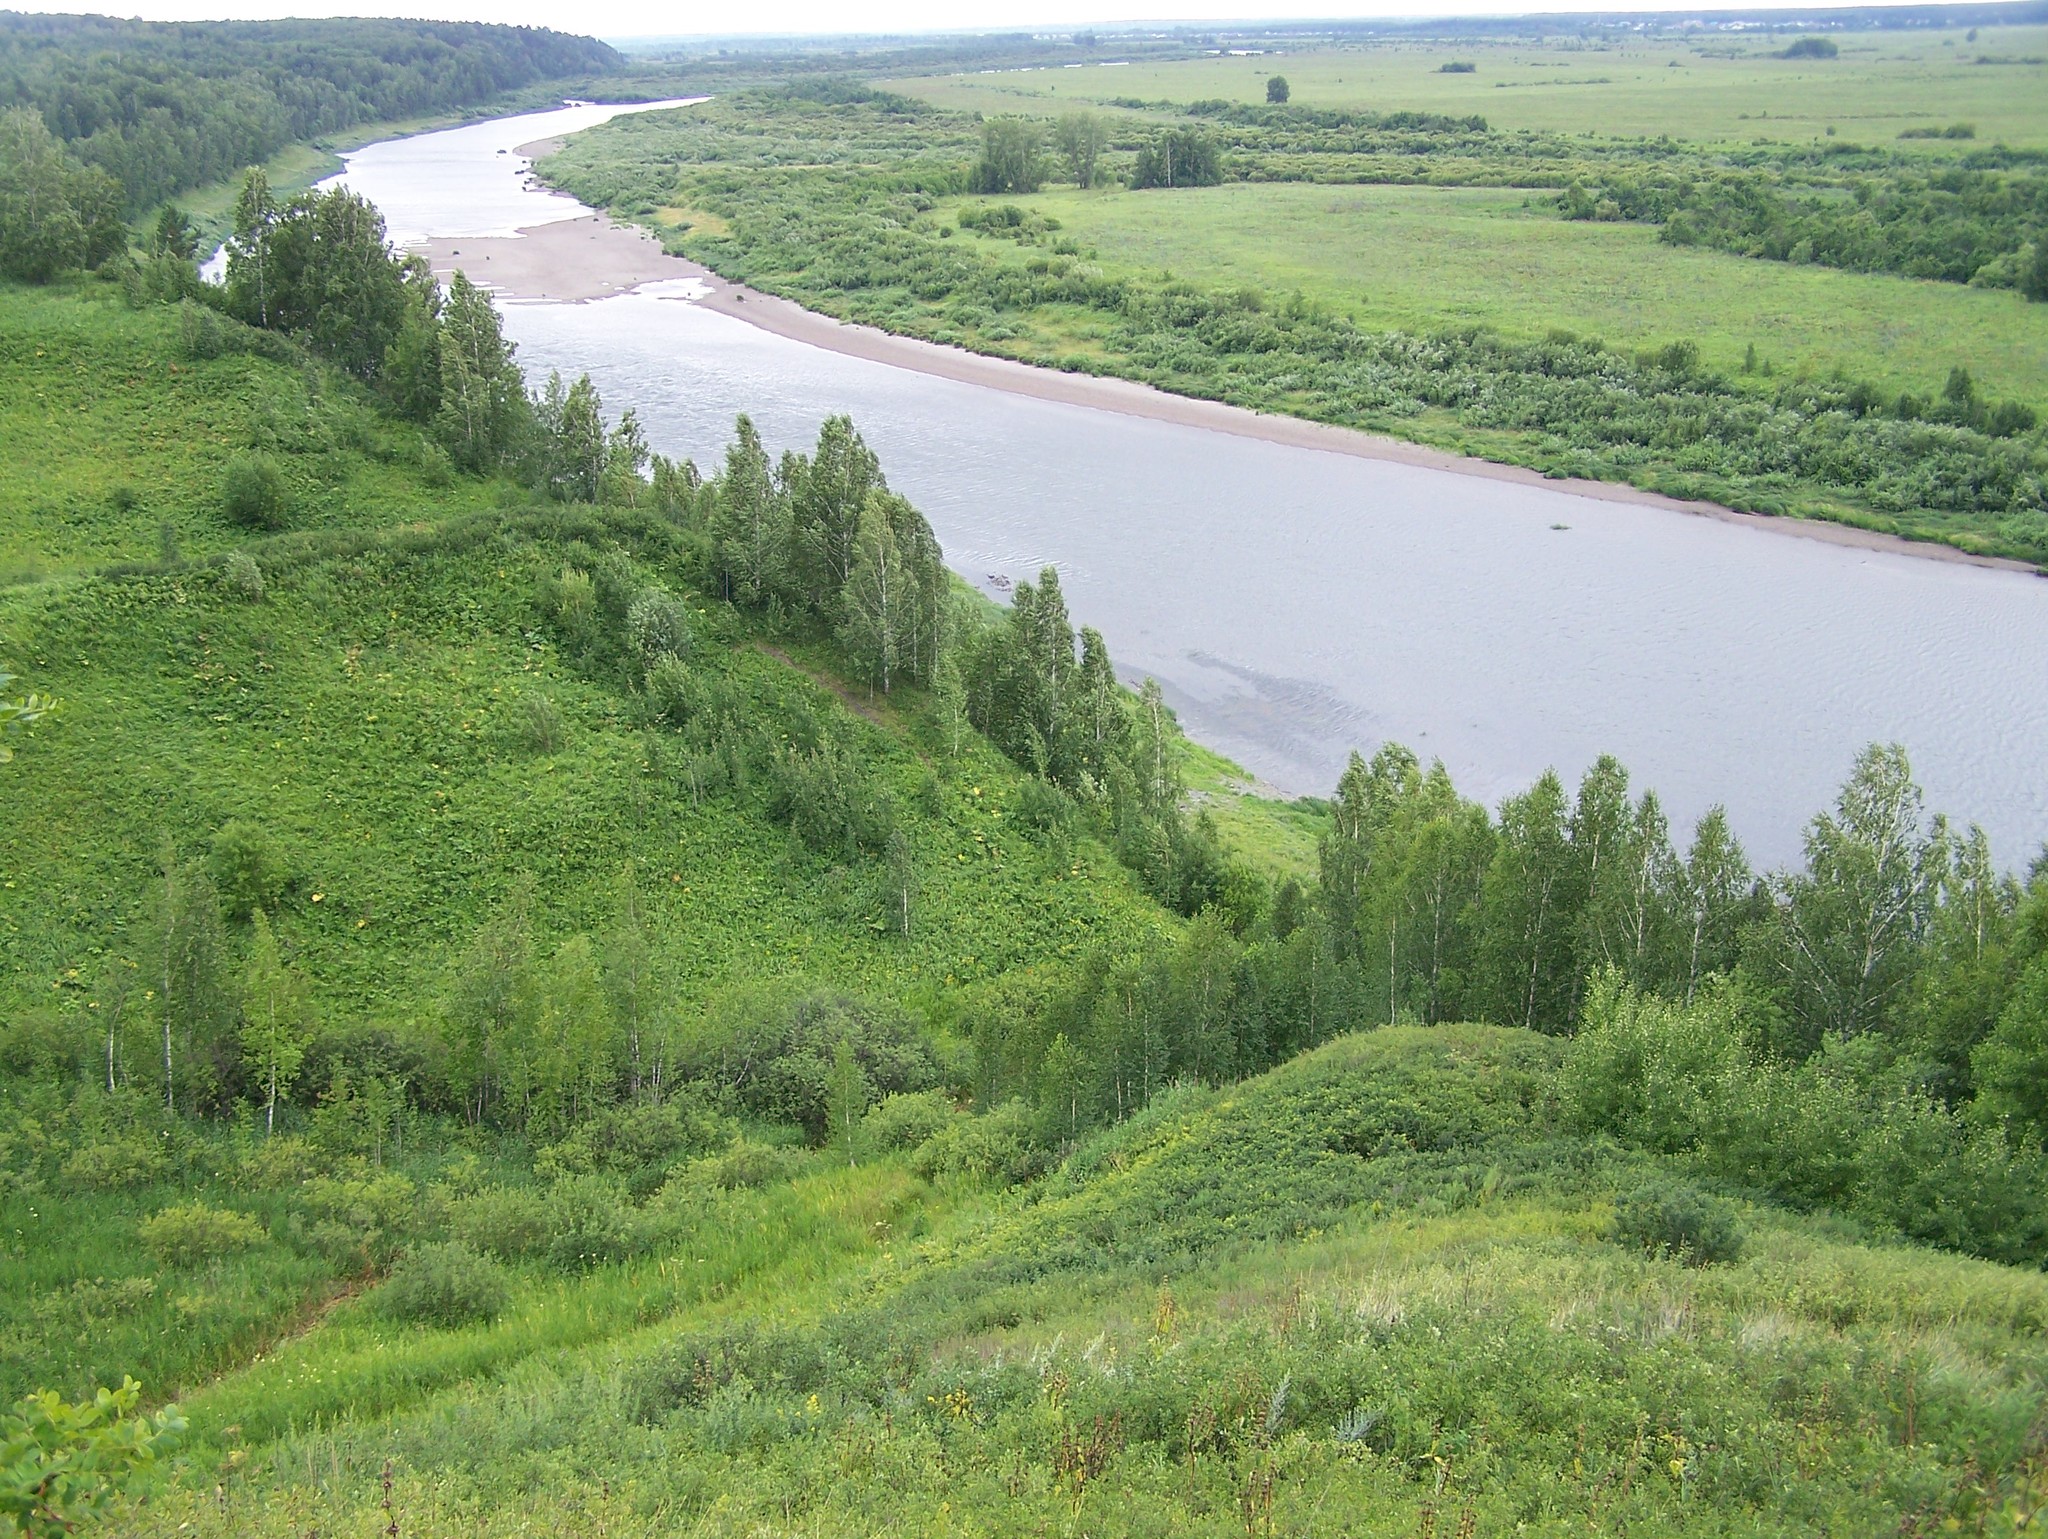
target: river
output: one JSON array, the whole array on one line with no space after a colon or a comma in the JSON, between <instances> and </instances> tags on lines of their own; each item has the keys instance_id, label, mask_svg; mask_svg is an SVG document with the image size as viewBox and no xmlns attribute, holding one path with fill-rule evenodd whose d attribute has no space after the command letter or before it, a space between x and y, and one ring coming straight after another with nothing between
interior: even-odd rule
<instances>
[{"instance_id":1,"label":"river","mask_svg":"<svg viewBox=\"0 0 2048 1539\"><path fill-rule=\"evenodd\" d=\"M2048 582L2026 574L1838 545L1550 488L1281 445L946 380L779 337L692 303L693 285L670 282L586 304L508 304L505 322L531 378L590 372L610 412L636 408L656 450L714 465L739 411L750 413L772 449L807 446L825 415L846 411L879 454L891 483L924 510L956 571L989 592L1056 565L1076 620L1101 629L1126 677L1157 676L1189 732L1288 793L1328 793L1349 752L1394 739L1447 763L1462 791L1493 804L1554 765L1571 781L1603 751L1660 794L1679 838L1717 801L1760 864L1795 860L1804 823L1832 799L1864 743L1904 742L1932 807L1987 828L2002 864L2023 867L2048 839ZM531 188L517 146L591 125L619 109L579 106L379 144L350 157L341 178L381 207L396 240L495 235L589 212L571 200Z\"/></svg>"}]
</instances>

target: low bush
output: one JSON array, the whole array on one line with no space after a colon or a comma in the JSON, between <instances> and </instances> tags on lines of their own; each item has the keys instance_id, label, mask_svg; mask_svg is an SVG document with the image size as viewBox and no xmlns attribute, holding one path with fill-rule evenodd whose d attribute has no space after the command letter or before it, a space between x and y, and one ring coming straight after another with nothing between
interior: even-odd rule
<instances>
[{"instance_id":1,"label":"low bush","mask_svg":"<svg viewBox=\"0 0 2048 1539\"><path fill-rule=\"evenodd\" d=\"M210 856L211 873L224 910L232 917L247 919L257 910L273 910L291 880L287 860L276 841L259 824L236 818L223 825L213 839Z\"/></svg>"},{"instance_id":2,"label":"low bush","mask_svg":"<svg viewBox=\"0 0 2048 1539\"><path fill-rule=\"evenodd\" d=\"M692 1176L724 1189L753 1189L792 1180L806 1164L805 1155L798 1150L741 1139L721 1154L696 1162L691 1169Z\"/></svg>"},{"instance_id":3,"label":"low bush","mask_svg":"<svg viewBox=\"0 0 2048 1539\"><path fill-rule=\"evenodd\" d=\"M541 1192L521 1187L489 1186L456 1200L450 1207L448 1226L451 1234L470 1248L502 1260L515 1261L543 1256L552 1236L550 1208Z\"/></svg>"},{"instance_id":4,"label":"low bush","mask_svg":"<svg viewBox=\"0 0 2048 1539\"><path fill-rule=\"evenodd\" d=\"M80 1191L109 1191L131 1189L163 1178L170 1164L164 1150L155 1142L138 1133L88 1143L75 1150L65 1161L61 1173L64 1185Z\"/></svg>"},{"instance_id":5,"label":"low bush","mask_svg":"<svg viewBox=\"0 0 2048 1539\"><path fill-rule=\"evenodd\" d=\"M265 595L265 582L260 566L247 552L237 551L229 554L222 569L220 580L223 590L243 602L260 603Z\"/></svg>"},{"instance_id":6,"label":"low bush","mask_svg":"<svg viewBox=\"0 0 2048 1539\"><path fill-rule=\"evenodd\" d=\"M637 1250L633 1211L620 1188L598 1177L574 1177L558 1182L547 1195L551 1234L545 1254L550 1265L561 1272L575 1272L628 1259Z\"/></svg>"},{"instance_id":7,"label":"low bush","mask_svg":"<svg viewBox=\"0 0 2048 1539\"><path fill-rule=\"evenodd\" d=\"M506 1307L511 1289L501 1266L456 1240L418 1245L406 1254L378 1294L379 1308L389 1319L448 1328L493 1320Z\"/></svg>"},{"instance_id":8,"label":"low bush","mask_svg":"<svg viewBox=\"0 0 2048 1539\"><path fill-rule=\"evenodd\" d=\"M288 490L282 473L274 459L260 451L239 454L229 461L223 476L221 498L223 512L233 522L244 527L261 530L277 530L286 526L288 511Z\"/></svg>"},{"instance_id":9,"label":"low bush","mask_svg":"<svg viewBox=\"0 0 2048 1539\"><path fill-rule=\"evenodd\" d=\"M652 587L642 592L629 609L626 626L627 643L644 676L665 659L684 659L691 653L692 639L687 612L680 600L665 590Z\"/></svg>"},{"instance_id":10,"label":"low bush","mask_svg":"<svg viewBox=\"0 0 2048 1539\"><path fill-rule=\"evenodd\" d=\"M1744 1244L1744 1235L1730 1205L1684 1182L1671 1181L1647 1184L1623 1196L1617 1204L1614 1231L1615 1240L1651 1254L1671 1255L1689 1266L1704 1266L1737 1260Z\"/></svg>"},{"instance_id":11,"label":"low bush","mask_svg":"<svg viewBox=\"0 0 2048 1539\"><path fill-rule=\"evenodd\" d=\"M264 1242L267 1232L255 1218L239 1212L212 1207L201 1201L166 1208L139 1224L138 1238L160 1264L171 1267L192 1267L249 1249Z\"/></svg>"},{"instance_id":12,"label":"low bush","mask_svg":"<svg viewBox=\"0 0 2048 1539\"><path fill-rule=\"evenodd\" d=\"M928 1142L952 1122L957 1114L949 1098L941 1091L924 1091L887 1096L868 1112L861 1123L861 1140L866 1147L875 1151L914 1149Z\"/></svg>"},{"instance_id":13,"label":"low bush","mask_svg":"<svg viewBox=\"0 0 2048 1539\"><path fill-rule=\"evenodd\" d=\"M948 1123L916 1150L912 1158L913 1169L927 1180L961 1180L978 1184L1011 1185L1030 1180L1044 1169L1044 1155L1032 1139L1033 1119L1029 1106L1019 1100L1009 1102L981 1116L960 1118Z\"/></svg>"}]
</instances>

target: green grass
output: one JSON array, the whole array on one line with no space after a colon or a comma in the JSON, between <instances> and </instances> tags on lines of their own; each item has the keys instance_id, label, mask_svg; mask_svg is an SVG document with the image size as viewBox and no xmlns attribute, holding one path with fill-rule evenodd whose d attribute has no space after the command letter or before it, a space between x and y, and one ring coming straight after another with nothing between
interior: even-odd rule
<instances>
[{"instance_id":1,"label":"green grass","mask_svg":"<svg viewBox=\"0 0 2048 1539\"><path fill-rule=\"evenodd\" d=\"M420 473L423 437L371 410L359 389L323 369L296 367L248 354L198 360L187 355L177 314L160 307L130 312L111 286L82 281L45 290L0 285L0 438L8 447L0 477L0 587L159 557L165 530L186 558L220 552L251 538L221 511L221 479L229 459L262 443L285 451L294 527L312 530L370 527L458 514L490 504L492 489L470 480L433 485Z\"/></svg>"},{"instance_id":2,"label":"green grass","mask_svg":"<svg viewBox=\"0 0 2048 1539\"><path fill-rule=\"evenodd\" d=\"M1990 396L2048 406L2048 306L2027 304L2014 292L1750 259L1707 249L1664 245L1652 226L1558 219L1551 194L1510 190L1241 183L1165 194L1054 189L1017 201L1059 219L1063 234L1092 249L1110 271L1154 272L1163 268L1221 289L1244 285L1273 295L1298 291L1369 328L1428 332L1477 325L1532 339L1557 327L1633 348L1693 339L1708 364L1733 374L1751 346L1778 371L1845 372L1898 391L1935 392L1952 367L1967 366Z\"/></svg>"},{"instance_id":3,"label":"green grass","mask_svg":"<svg viewBox=\"0 0 2048 1539\"><path fill-rule=\"evenodd\" d=\"M1678 138L1713 143L1802 143L1827 137L1890 145L1903 128L1967 121L1977 126L1977 143L2048 146L2048 117L2039 106L2048 77L2048 27L1984 28L1972 44L1956 29L1836 35L1842 53L1834 60L1781 60L1768 57L1798 33L1700 38L1394 41L1249 58L1213 58L1112 67L896 79L889 88L948 106L988 112L1042 112L1118 98L1180 102L1213 99L1263 103L1269 76L1286 76L1292 104L1380 111L1411 110L1483 116L1496 128ZM1954 154L1956 142L1913 140L1930 155ZM1474 62L1473 74L1441 74L1443 62ZM1977 64L1978 57L2029 62Z\"/></svg>"},{"instance_id":4,"label":"green grass","mask_svg":"<svg viewBox=\"0 0 2048 1539\"><path fill-rule=\"evenodd\" d=\"M394 1329L350 1304L279 1353L188 1400L195 1441L188 1479L114 1530L133 1534L348 1531L392 1521L415 1533L1056 1533L1409 1535L1432 1524L1484 1533L1821 1534L1993 1520L2007 1495L2031 1499L2048 1283L2030 1273L1868 1242L1838 1225L1745 1204L1740 1259L1696 1270L1609 1239L1612 1201L1656 1164L1559 1136L1545 1096L1556 1044L1523 1032L1447 1027L1345 1037L1262 1078L1225 1091L1182 1092L1082 1149L1023 1203L925 1188L887 1161L737 1198L723 1236L574 1283L534 1280L496 1326L456 1331Z\"/></svg>"}]
</instances>

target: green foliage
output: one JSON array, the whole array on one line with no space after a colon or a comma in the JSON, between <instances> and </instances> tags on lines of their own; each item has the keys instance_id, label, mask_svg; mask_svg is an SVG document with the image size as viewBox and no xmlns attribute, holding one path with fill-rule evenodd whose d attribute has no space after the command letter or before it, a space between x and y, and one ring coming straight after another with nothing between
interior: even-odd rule
<instances>
[{"instance_id":1,"label":"green foliage","mask_svg":"<svg viewBox=\"0 0 2048 1539\"><path fill-rule=\"evenodd\" d=\"M812 1144L823 1144L832 1128L858 1122L870 1096L884 1097L930 1088L938 1076L930 1048L909 1017L896 1008L792 980L730 989L710 1002L703 1023L678 1050L677 1071L710 1087L728 1106L748 1116L801 1126ZM860 1101L850 1112L844 1103L849 1096Z\"/></svg>"},{"instance_id":2,"label":"green foliage","mask_svg":"<svg viewBox=\"0 0 2048 1539\"><path fill-rule=\"evenodd\" d=\"M31 727L55 710L56 702L32 693L17 697L0 694L0 764L11 762L13 749L6 739ZM16 676L0 668L0 693L16 683Z\"/></svg>"},{"instance_id":3,"label":"green foliage","mask_svg":"<svg viewBox=\"0 0 2048 1539\"><path fill-rule=\"evenodd\" d=\"M1212 186L1222 182L1223 170L1220 154L1212 138L1200 128L1186 127L1165 131L1138 152L1128 183L1134 189Z\"/></svg>"},{"instance_id":4,"label":"green foliage","mask_svg":"<svg viewBox=\"0 0 2048 1539\"><path fill-rule=\"evenodd\" d=\"M1686 1182L1658 1182L1639 1187L1621 1197L1616 1204L1615 1237L1619 1242L1651 1253L1673 1256L1688 1266L1702 1267L1735 1261L1742 1252L1744 1237L1732 1206Z\"/></svg>"},{"instance_id":5,"label":"green foliage","mask_svg":"<svg viewBox=\"0 0 2048 1539\"><path fill-rule=\"evenodd\" d=\"M238 818L223 824L212 840L209 861L210 875L226 915L248 921L260 910L273 910L292 879L291 863L269 831L255 821Z\"/></svg>"},{"instance_id":6,"label":"green foliage","mask_svg":"<svg viewBox=\"0 0 2048 1539\"><path fill-rule=\"evenodd\" d=\"M280 468L270 455L255 451L239 454L227 463L221 482L221 508L230 521L245 528L261 531L273 531L285 527L290 514L290 495Z\"/></svg>"},{"instance_id":7,"label":"green foliage","mask_svg":"<svg viewBox=\"0 0 2048 1539\"><path fill-rule=\"evenodd\" d=\"M1839 56L1839 47L1832 39L1810 36L1799 38L1777 53L1777 57L1787 59L1833 59Z\"/></svg>"},{"instance_id":8,"label":"green foliage","mask_svg":"<svg viewBox=\"0 0 2048 1539\"><path fill-rule=\"evenodd\" d=\"M1011 1099L976 1117L951 1119L939 1127L912 1151L911 1166L924 1179L1000 1187L1022 1184L1043 1172L1048 1156L1036 1136L1035 1119L1027 1103Z\"/></svg>"},{"instance_id":9,"label":"green foliage","mask_svg":"<svg viewBox=\"0 0 2048 1539\"><path fill-rule=\"evenodd\" d=\"M1645 1149L1689 1157L1707 1174L1803 1205L1833 1209L1916 1238L2019 1264L2037 1256L2048 1226L2039 1153L2010 1151L2000 1136L1944 1109L1886 1064L1879 1044L1833 1042L1813 1060L1788 1068L1752 1047L1763 1035L1769 1014L1735 988L1710 990L1689 1008L1640 995L1610 976L1596 984L1561 1077L1561 1096L1576 1127L1608 1133Z\"/></svg>"},{"instance_id":10,"label":"green foliage","mask_svg":"<svg viewBox=\"0 0 2048 1539\"><path fill-rule=\"evenodd\" d=\"M1976 1108L1987 1117L2006 1120L2020 1137L2037 1147L2048 1140L2048 958L2036 958L2012 989L1992 1029L1976 1050L1971 1063L1978 1092Z\"/></svg>"},{"instance_id":11,"label":"green foliage","mask_svg":"<svg viewBox=\"0 0 2048 1539\"><path fill-rule=\"evenodd\" d=\"M117 1514L184 1433L185 1423L174 1407L150 1416L139 1412L141 1385L126 1378L119 1390L98 1389L90 1402L72 1404L50 1390L31 1395L0 1415L0 1514L23 1539L58 1539L87 1523Z\"/></svg>"},{"instance_id":12,"label":"green foliage","mask_svg":"<svg viewBox=\"0 0 2048 1539\"><path fill-rule=\"evenodd\" d=\"M1284 76L1274 75L1267 80L1265 90L1266 101L1270 104L1286 104L1290 96L1289 84Z\"/></svg>"},{"instance_id":13,"label":"green foliage","mask_svg":"<svg viewBox=\"0 0 2048 1539\"><path fill-rule=\"evenodd\" d=\"M532 28L434 22L341 20L172 25L100 16L0 18L0 71L13 97L58 123L72 152L119 179L117 204L144 211L183 189L222 180L290 145L362 123L482 106L501 93L544 80L609 72L621 63L615 51L590 39Z\"/></svg>"},{"instance_id":14,"label":"green foliage","mask_svg":"<svg viewBox=\"0 0 2048 1539\"><path fill-rule=\"evenodd\" d=\"M626 642L644 674L650 676L664 661L681 661L689 656L693 643L686 607L674 596L662 589L651 588L641 593L633 602L626 619Z\"/></svg>"},{"instance_id":15,"label":"green foliage","mask_svg":"<svg viewBox=\"0 0 2048 1539\"><path fill-rule=\"evenodd\" d=\"M245 551L229 552L222 569L221 581L224 588L236 597L247 603L261 603L265 591L262 571L256 560Z\"/></svg>"},{"instance_id":16,"label":"green foliage","mask_svg":"<svg viewBox=\"0 0 2048 1539\"><path fill-rule=\"evenodd\" d=\"M70 268L97 267L127 250L127 235L120 217L121 190L101 169L78 165L50 133L41 114L30 107L12 106L0 112L0 278L43 284Z\"/></svg>"},{"instance_id":17,"label":"green foliage","mask_svg":"<svg viewBox=\"0 0 2048 1539\"><path fill-rule=\"evenodd\" d=\"M162 1265L183 1268L197 1267L261 1244L266 1236L262 1224L245 1213L211 1207L200 1201L168 1207L144 1221L137 1230L139 1241Z\"/></svg>"},{"instance_id":18,"label":"green foliage","mask_svg":"<svg viewBox=\"0 0 2048 1539\"><path fill-rule=\"evenodd\" d=\"M1019 117L996 117L985 122L982 129L982 153L969 178L973 191L991 194L1028 193L1037 191L1044 179L1041 127L1035 120Z\"/></svg>"},{"instance_id":19,"label":"green foliage","mask_svg":"<svg viewBox=\"0 0 2048 1539\"><path fill-rule=\"evenodd\" d=\"M958 1114L945 1093L934 1090L896 1094L884 1097L865 1112L860 1125L860 1141L877 1152L917 1149L952 1123Z\"/></svg>"},{"instance_id":20,"label":"green foliage","mask_svg":"<svg viewBox=\"0 0 2048 1539\"><path fill-rule=\"evenodd\" d=\"M403 1256L377 1294L378 1309L395 1320L448 1329L492 1321L506 1308L511 1296L511 1286L502 1268L460 1242L442 1241L415 1245Z\"/></svg>"}]
</instances>

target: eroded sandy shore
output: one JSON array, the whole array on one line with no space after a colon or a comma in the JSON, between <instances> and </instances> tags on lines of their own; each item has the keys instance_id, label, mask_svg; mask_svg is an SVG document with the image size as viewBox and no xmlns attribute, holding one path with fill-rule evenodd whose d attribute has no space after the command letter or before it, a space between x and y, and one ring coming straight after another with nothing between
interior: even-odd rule
<instances>
[{"instance_id":1,"label":"eroded sandy shore","mask_svg":"<svg viewBox=\"0 0 2048 1539\"><path fill-rule=\"evenodd\" d=\"M667 254L649 232L591 215L525 230L518 237L432 241L419 248L443 278L458 269L512 301L582 302L614 296L653 282L694 277L706 287L699 304L780 336L851 356L1051 402L1083 406L1270 442L1562 491L1606 501L1654 507L1857 549L2029 573L2033 566L1825 521L1767 517L1603 481L1549 478L1523 467L1503 465L1365 432L1176 395L1131 381L1051 370L849 324L719 278L698 264ZM544 145L530 145L518 153L539 152Z\"/></svg>"}]
</instances>

